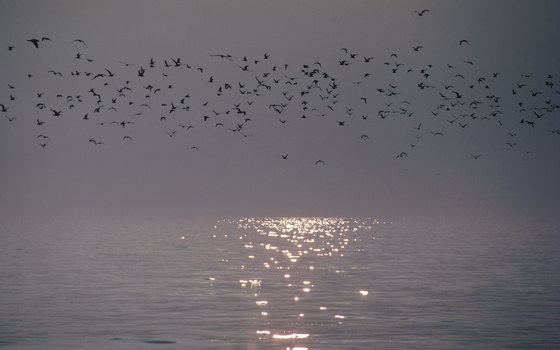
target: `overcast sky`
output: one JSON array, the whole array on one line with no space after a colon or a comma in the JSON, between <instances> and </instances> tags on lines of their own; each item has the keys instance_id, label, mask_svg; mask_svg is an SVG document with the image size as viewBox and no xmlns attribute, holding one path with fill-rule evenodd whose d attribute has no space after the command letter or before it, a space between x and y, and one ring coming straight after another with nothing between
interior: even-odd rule
<instances>
[{"instance_id":1,"label":"overcast sky","mask_svg":"<svg viewBox=\"0 0 560 350\"><path fill-rule=\"evenodd\" d=\"M253 216L360 216L402 218L462 218L555 219L560 207L560 71L560 2L551 1L242 1L2 1L0 20L0 102L7 110L0 113L0 212L7 217L30 217L44 215L140 217ZM27 40L37 38L39 49Z\"/></svg>"}]
</instances>

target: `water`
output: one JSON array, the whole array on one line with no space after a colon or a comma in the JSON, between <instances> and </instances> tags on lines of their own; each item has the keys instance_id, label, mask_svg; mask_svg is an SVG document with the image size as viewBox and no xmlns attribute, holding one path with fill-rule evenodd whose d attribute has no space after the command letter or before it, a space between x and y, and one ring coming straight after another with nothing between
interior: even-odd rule
<instances>
[{"instance_id":1,"label":"water","mask_svg":"<svg viewBox=\"0 0 560 350\"><path fill-rule=\"evenodd\" d=\"M436 224L402 222L386 223L371 219L315 218L222 220L218 222L190 221L97 221L5 222L0 227L0 345L10 349L439 349L560 349L560 226L549 224L487 223Z\"/></svg>"}]
</instances>

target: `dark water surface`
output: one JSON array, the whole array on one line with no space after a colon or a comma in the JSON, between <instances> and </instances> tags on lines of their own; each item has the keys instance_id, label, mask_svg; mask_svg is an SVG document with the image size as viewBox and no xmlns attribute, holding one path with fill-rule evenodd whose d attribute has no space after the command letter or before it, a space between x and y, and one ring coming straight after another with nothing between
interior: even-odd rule
<instances>
[{"instance_id":1,"label":"dark water surface","mask_svg":"<svg viewBox=\"0 0 560 350\"><path fill-rule=\"evenodd\" d=\"M560 349L560 226L552 224L488 223L435 224L402 222L385 223L370 219L318 218L254 218L214 222L174 221L100 221L5 222L0 225L0 346L13 349L442 349Z\"/></svg>"}]
</instances>

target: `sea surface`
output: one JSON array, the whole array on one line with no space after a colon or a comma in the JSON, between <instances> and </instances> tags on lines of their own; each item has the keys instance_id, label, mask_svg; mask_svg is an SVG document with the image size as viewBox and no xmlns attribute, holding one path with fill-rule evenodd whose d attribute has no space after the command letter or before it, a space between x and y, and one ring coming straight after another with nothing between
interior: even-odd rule
<instances>
[{"instance_id":1,"label":"sea surface","mask_svg":"<svg viewBox=\"0 0 560 350\"><path fill-rule=\"evenodd\" d=\"M12 221L0 223L0 346L10 349L292 349L560 349L560 224L497 222L427 223L353 218L243 218L213 221L91 220Z\"/></svg>"}]
</instances>

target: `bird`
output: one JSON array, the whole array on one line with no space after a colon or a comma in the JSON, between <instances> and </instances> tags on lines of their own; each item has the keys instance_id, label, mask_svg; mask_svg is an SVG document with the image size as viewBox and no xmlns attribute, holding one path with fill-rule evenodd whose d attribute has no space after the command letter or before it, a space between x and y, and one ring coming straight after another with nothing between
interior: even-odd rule
<instances>
[{"instance_id":1,"label":"bird","mask_svg":"<svg viewBox=\"0 0 560 350\"><path fill-rule=\"evenodd\" d=\"M471 156L476 160L480 158L482 154L476 154L476 155L471 153Z\"/></svg>"},{"instance_id":2,"label":"bird","mask_svg":"<svg viewBox=\"0 0 560 350\"><path fill-rule=\"evenodd\" d=\"M461 39L459 42L459 44L460 46L464 44L469 45L470 45L469 41L465 39Z\"/></svg>"},{"instance_id":3,"label":"bird","mask_svg":"<svg viewBox=\"0 0 560 350\"><path fill-rule=\"evenodd\" d=\"M80 39L76 39L72 41L72 43L77 42L83 44L87 49L88 47L84 41Z\"/></svg>"},{"instance_id":4,"label":"bird","mask_svg":"<svg viewBox=\"0 0 560 350\"><path fill-rule=\"evenodd\" d=\"M408 157L408 154L406 152L402 152L398 154L395 158L396 159L402 158L404 157Z\"/></svg>"},{"instance_id":5,"label":"bird","mask_svg":"<svg viewBox=\"0 0 560 350\"><path fill-rule=\"evenodd\" d=\"M31 43L37 48L39 48L39 44L40 40L38 39L28 39L27 41Z\"/></svg>"},{"instance_id":6,"label":"bird","mask_svg":"<svg viewBox=\"0 0 560 350\"><path fill-rule=\"evenodd\" d=\"M423 16L426 13L430 11L428 9L424 9L419 11L417 10L415 10L414 13L415 13L419 16Z\"/></svg>"},{"instance_id":7,"label":"bird","mask_svg":"<svg viewBox=\"0 0 560 350\"><path fill-rule=\"evenodd\" d=\"M54 74L52 75L62 76L62 72L55 71L53 70L49 70L48 73Z\"/></svg>"},{"instance_id":8,"label":"bird","mask_svg":"<svg viewBox=\"0 0 560 350\"><path fill-rule=\"evenodd\" d=\"M322 160L317 160L316 162L315 160L315 165L325 165L325 162Z\"/></svg>"}]
</instances>

